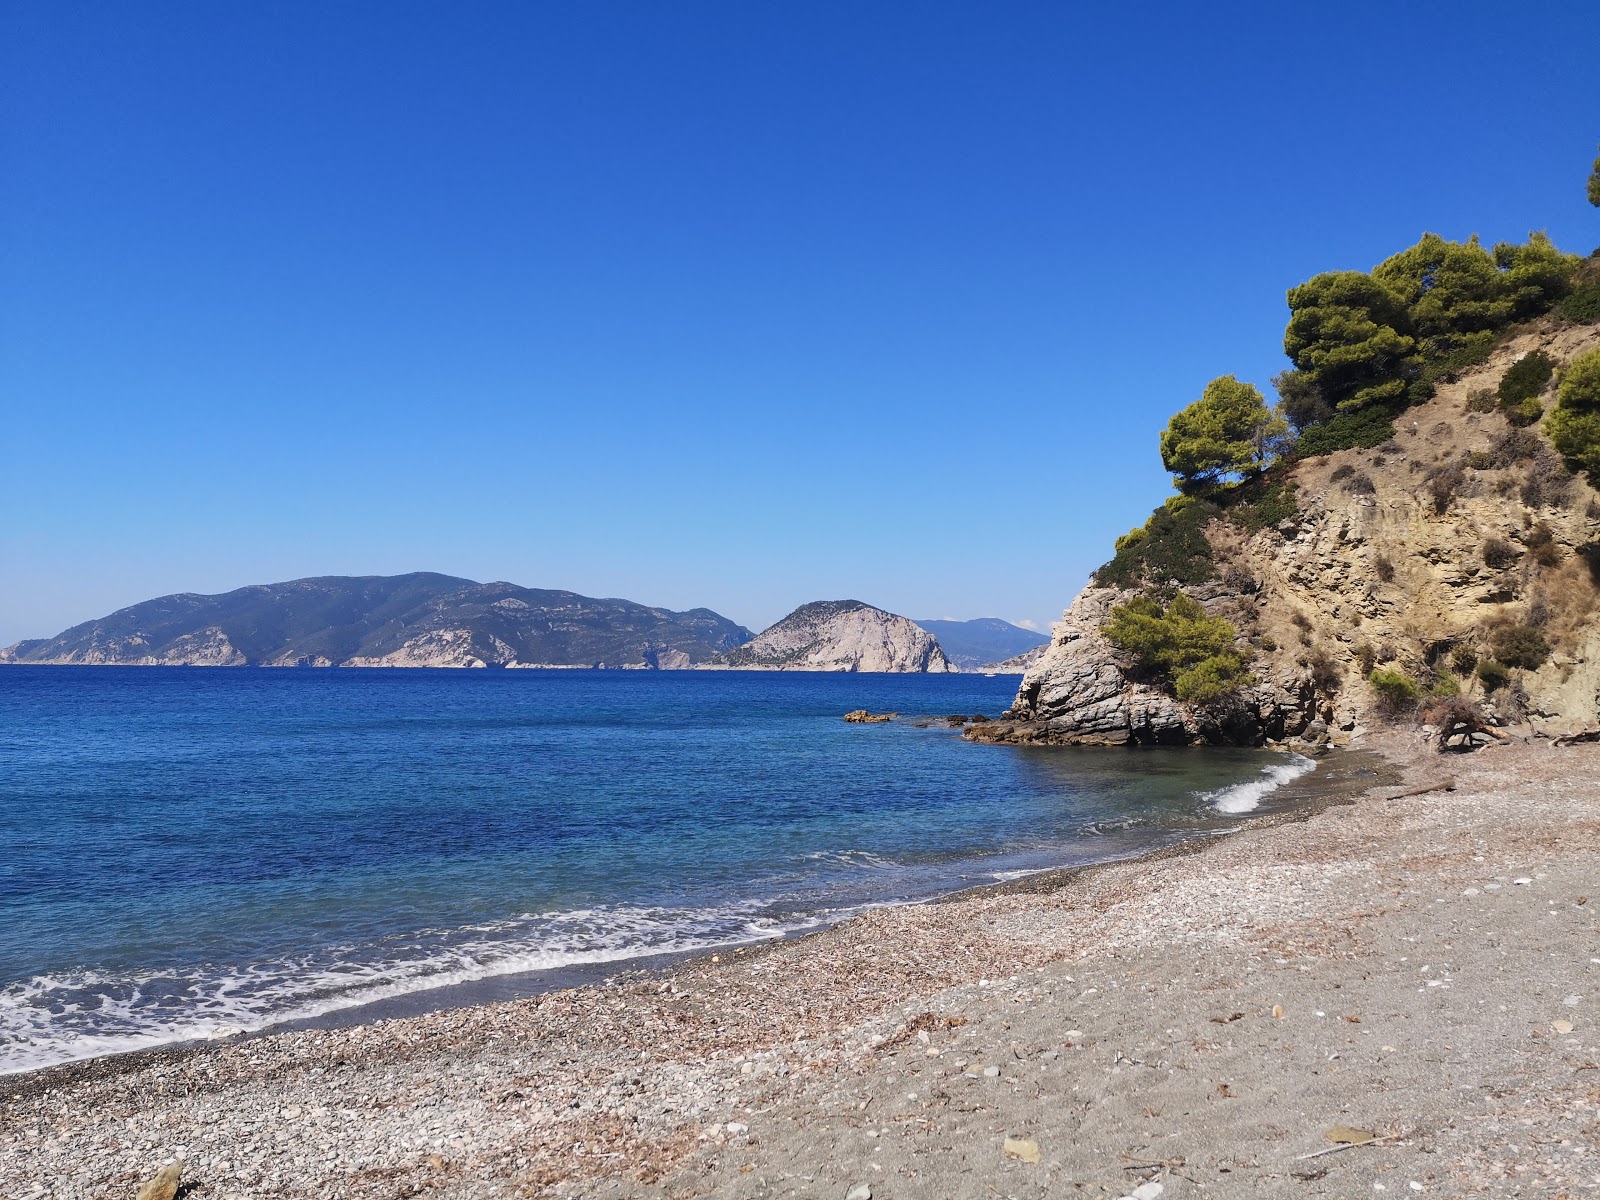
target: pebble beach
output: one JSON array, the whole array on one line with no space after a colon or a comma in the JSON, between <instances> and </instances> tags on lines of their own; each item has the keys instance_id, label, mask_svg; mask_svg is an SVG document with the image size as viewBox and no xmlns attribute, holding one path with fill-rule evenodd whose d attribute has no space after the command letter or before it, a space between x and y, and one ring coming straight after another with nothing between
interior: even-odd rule
<instances>
[{"instance_id":1,"label":"pebble beach","mask_svg":"<svg viewBox=\"0 0 1600 1200\"><path fill-rule=\"evenodd\" d=\"M182 1197L602 1197L1164 1197L1579 1196L1600 1189L1600 745L1499 744L1470 755L1440 755L1408 733L1369 744L1395 767L1373 786L1143 859L1039 876L933 903L877 909L822 932L534 997L338 1029L312 1029L115 1057L0 1078L0 1196L13 1200L131 1197L167 1163L181 1159Z\"/></svg>"}]
</instances>

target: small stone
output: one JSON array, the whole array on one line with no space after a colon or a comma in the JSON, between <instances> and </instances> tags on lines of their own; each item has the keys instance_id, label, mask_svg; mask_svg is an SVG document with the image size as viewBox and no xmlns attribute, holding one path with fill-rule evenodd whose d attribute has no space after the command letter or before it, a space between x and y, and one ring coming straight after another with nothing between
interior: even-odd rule
<instances>
[{"instance_id":1,"label":"small stone","mask_svg":"<svg viewBox=\"0 0 1600 1200\"><path fill-rule=\"evenodd\" d=\"M997 1066L988 1066L983 1069L982 1074L984 1078L997 1078L1000 1074L1000 1068Z\"/></svg>"},{"instance_id":2,"label":"small stone","mask_svg":"<svg viewBox=\"0 0 1600 1200\"><path fill-rule=\"evenodd\" d=\"M1276 1019L1282 1019L1285 1014L1285 1010L1281 1004L1275 1004L1272 1009L1272 1016Z\"/></svg>"},{"instance_id":3,"label":"small stone","mask_svg":"<svg viewBox=\"0 0 1600 1200\"><path fill-rule=\"evenodd\" d=\"M1578 995L1569 995L1563 999L1563 1004L1569 1007L1577 1007L1582 1001L1582 997Z\"/></svg>"},{"instance_id":4,"label":"small stone","mask_svg":"<svg viewBox=\"0 0 1600 1200\"><path fill-rule=\"evenodd\" d=\"M1479 889L1475 887L1467 887L1462 893L1463 896L1470 897L1481 894Z\"/></svg>"},{"instance_id":5,"label":"small stone","mask_svg":"<svg viewBox=\"0 0 1600 1200\"><path fill-rule=\"evenodd\" d=\"M1514 885L1523 886L1527 886L1533 884L1533 879L1530 877L1518 877L1513 880Z\"/></svg>"},{"instance_id":6,"label":"small stone","mask_svg":"<svg viewBox=\"0 0 1600 1200\"><path fill-rule=\"evenodd\" d=\"M864 1183L853 1186L846 1194L845 1200L872 1200L872 1190L869 1184Z\"/></svg>"},{"instance_id":7,"label":"small stone","mask_svg":"<svg viewBox=\"0 0 1600 1200\"><path fill-rule=\"evenodd\" d=\"M1026 1163L1037 1164L1040 1160L1040 1151L1036 1142L1032 1139L1007 1137L1004 1141L1003 1148L1005 1154Z\"/></svg>"},{"instance_id":8,"label":"small stone","mask_svg":"<svg viewBox=\"0 0 1600 1200\"><path fill-rule=\"evenodd\" d=\"M1164 1193L1164 1185L1155 1181L1149 1181L1135 1188L1130 1194L1132 1200L1155 1200Z\"/></svg>"},{"instance_id":9,"label":"small stone","mask_svg":"<svg viewBox=\"0 0 1600 1200\"><path fill-rule=\"evenodd\" d=\"M1571 1033L1574 1028L1573 1023L1565 1020L1557 1020L1552 1023L1552 1027L1555 1032L1563 1035Z\"/></svg>"},{"instance_id":10,"label":"small stone","mask_svg":"<svg viewBox=\"0 0 1600 1200\"><path fill-rule=\"evenodd\" d=\"M747 1061L741 1065L741 1074L752 1074L755 1069L755 1063Z\"/></svg>"},{"instance_id":11,"label":"small stone","mask_svg":"<svg viewBox=\"0 0 1600 1200\"><path fill-rule=\"evenodd\" d=\"M727 1122L726 1129L729 1134L740 1135L747 1133L749 1128L748 1125L740 1122Z\"/></svg>"},{"instance_id":12,"label":"small stone","mask_svg":"<svg viewBox=\"0 0 1600 1200\"><path fill-rule=\"evenodd\" d=\"M140 1188L135 1200L174 1200L178 1189L182 1168L181 1160L172 1162L163 1167L155 1176Z\"/></svg>"}]
</instances>

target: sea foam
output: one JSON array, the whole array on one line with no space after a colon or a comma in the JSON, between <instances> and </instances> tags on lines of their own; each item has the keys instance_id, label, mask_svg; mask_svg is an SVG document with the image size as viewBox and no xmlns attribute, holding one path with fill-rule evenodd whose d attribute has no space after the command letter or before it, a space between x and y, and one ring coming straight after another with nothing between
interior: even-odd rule
<instances>
[{"instance_id":1,"label":"sea foam","mask_svg":"<svg viewBox=\"0 0 1600 1200\"><path fill-rule=\"evenodd\" d=\"M1255 810L1267 796L1316 769L1316 763L1307 757L1296 755L1287 763L1273 764L1263 768L1258 778L1202 794L1201 798L1219 812L1232 815L1246 813Z\"/></svg>"}]
</instances>

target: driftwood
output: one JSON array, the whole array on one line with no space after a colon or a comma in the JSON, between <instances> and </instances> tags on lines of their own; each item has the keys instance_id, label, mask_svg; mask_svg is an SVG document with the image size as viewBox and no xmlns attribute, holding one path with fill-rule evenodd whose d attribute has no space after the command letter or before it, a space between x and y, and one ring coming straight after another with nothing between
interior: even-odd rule
<instances>
[{"instance_id":1,"label":"driftwood","mask_svg":"<svg viewBox=\"0 0 1600 1200\"><path fill-rule=\"evenodd\" d=\"M1489 723L1476 705L1458 696L1443 701L1427 712L1426 719L1437 728L1437 749L1441 752L1452 749L1468 750L1477 748L1477 738L1480 734L1499 741L1506 741L1507 735Z\"/></svg>"},{"instance_id":2,"label":"driftwood","mask_svg":"<svg viewBox=\"0 0 1600 1200\"><path fill-rule=\"evenodd\" d=\"M1600 742L1600 729L1595 729L1559 737L1553 740L1552 745L1557 748L1582 743Z\"/></svg>"},{"instance_id":3,"label":"driftwood","mask_svg":"<svg viewBox=\"0 0 1600 1200\"><path fill-rule=\"evenodd\" d=\"M1426 794L1438 791L1454 791L1456 786L1455 778L1451 777L1431 784L1415 787L1400 792L1385 798L1391 800Z\"/></svg>"}]
</instances>

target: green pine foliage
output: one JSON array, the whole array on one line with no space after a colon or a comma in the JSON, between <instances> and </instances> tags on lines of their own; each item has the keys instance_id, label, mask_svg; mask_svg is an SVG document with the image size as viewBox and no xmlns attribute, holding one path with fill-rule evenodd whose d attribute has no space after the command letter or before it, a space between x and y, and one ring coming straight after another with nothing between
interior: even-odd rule
<instances>
[{"instance_id":1,"label":"green pine foliage","mask_svg":"<svg viewBox=\"0 0 1600 1200\"><path fill-rule=\"evenodd\" d=\"M1544 414L1539 398L1553 375L1556 361L1542 351L1536 350L1522 357L1505 372L1498 387L1499 404L1513 425L1525 426L1535 422Z\"/></svg>"},{"instance_id":2,"label":"green pine foliage","mask_svg":"<svg viewBox=\"0 0 1600 1200\"><path fill-rule=\"evenodd\" d=\"M1236 649L1237 629L1225 619L1209 617L1197 601L1180 590L1166 607L1145 595L1113 608L1102 631L1110 642L1134 658L1134 671L1171 689L1180 700L1202 706L1213 704L1255 682L1240 651Z\"/></svg>"},{"instance_id":3,"label":"green pine foliage","mask_svg":"<svg viewBox=\"0 0 1600 1200\"><path fill-rule=\"evenodd\" d=\"M1395 437L1394 419L1400 407L1393 405L1377 405L1371 407L1340 413L1324 423L1311 426L1302 432L1296 444L1297 455L1302 458L1316 457L1351 448L1373 448Z\"/></svg>"},{"instance_id":4,"label":"green pine foliage","mask_svg":"<svg viewBox=\"0 0 1600 1200\"><path fill-rule=\"evenodd\" d=\"M1404 299L1370 275L1352 271L1324 273L1287 292L1291 314L1283 346L1307 388L1314 390L1331 410L1345 410L1399 401L1419 369L1417 343Z\"/></svg>"},{"instance_id":5,"label":"green pine foliage","mask_svg":"<svg viewBox=\"0 0 1600 1200\"><path fill-rule=\"evenodd\" d=\"M1215 489L1237 476L1252 477L1261 473L1288 436L1287 421L1270 410L1258 388L1227 374L1208 383L1201 398L1174 415L1160 438L1160 447L1164 466L1173 473L1176 486L1187 494Z\"/></svg>"},{"instance_id":6,"label":"green pine foliage","mask_svg":"<svg viewBox=\"0 0 1600 1200\"><path fill-rule=\"evenodd\" d=\"M1421 689L1406 675L1398 670L1378 668L1373 670L1368 677L1369 684L1377 695L1379 711L1389 715L1394 715L1414 708L1421 697Z\"/></svg>"},{"instance_id":7,"label":"green pine foliage","mask_svg":"<svg viewBox=\"0 0 1600 1200\"><path fill-rule=\"evenodd\" d=\"M1370 275L1350 271L1321 274L1287 293L1291 314L1283 345L1295 369L1275 378L1286 417L1300 432L1297 455L1310 458L1344 448L1376 446L1393 434L1389 424L1398 412L1433 395L1434 386L1485 360L1513 324L1545 313L1572 293L1581 260L1556 249L1545 234L1534 232L1525 244L1502 243L1487 251L1474 237L1461 244L1428 233L1415 245L1381 262Z\"/></svg>"},{"instance_id":8,"label":"green pine foliage","mask_svg":"<svg viewBox=\"0 0 1600 1200\"><path fill-rule=\"evenodd\" d=\"M1121 588L1187 586L1205 582L1214 576L1214 554L1203 527L1222 512L1219 506L1197 496L1174 496L1154 512L1144 526L1117 540L1115 557L1096 572L1095 579L1101 586Z\"/></svg>"},{"instance_id":9,"label":"green pine foliage","mask_svg":"<svg viewBox=\"0 0 1600 1200\"><path fill-rule=\"evenodd\" d=\"M1577 356L1569 366L1559 388L1556 408L1545 421L1544 428L1552 443L1573 471L1587 471L1593 479L1600 481L1600 348Z\"/></svg>"}]
</instances>

